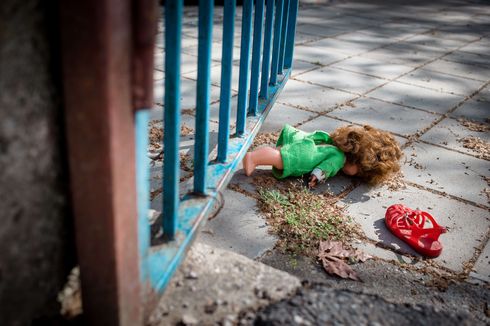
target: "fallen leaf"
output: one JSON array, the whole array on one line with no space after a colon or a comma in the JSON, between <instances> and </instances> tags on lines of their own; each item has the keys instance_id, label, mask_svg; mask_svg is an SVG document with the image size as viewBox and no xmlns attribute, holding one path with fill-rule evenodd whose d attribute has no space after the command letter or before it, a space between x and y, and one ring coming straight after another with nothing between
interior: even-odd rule
<instances>
[{"instance_id":1,"label":"fallen leaf","mask_svg":"<svg viewBox=\"0 0 490 326\"><path fill-rule=\"evenodd\" d=\"M345 261L360 262L364 262L373 257L357 249L356 250L344 248L342 242L336 241L327 241L321 241L319 245L318 257L321 261L324 268L327 273L338 276L342 278L348 278L354 280L361 281L357 274Z\"/></svg>"},{"instance_id":2,"label":"fallen leaf","mask_svg":"<svg viewBox=\"0 0 490 326\"><path fill-rule=\"evenodd\" d=\"M333 256L329 256L331 257L321 259L323 266L327 273L331 274L336 275L342 278L346 278L358 281L360 281L360 279L355 271L347 264L341 259Z\"/></svg>"}]
</instances>

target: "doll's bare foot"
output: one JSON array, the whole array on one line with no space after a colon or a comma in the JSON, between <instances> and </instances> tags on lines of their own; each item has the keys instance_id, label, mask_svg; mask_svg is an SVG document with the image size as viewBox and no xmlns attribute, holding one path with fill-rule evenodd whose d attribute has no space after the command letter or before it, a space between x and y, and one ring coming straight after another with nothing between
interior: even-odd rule
<instances>
[{"instance_id":1,"label":"doll's bare foot","mask_svg":"<svg viewBox=\"0 0 490 326\"><path fill-rule=\"evenodd\" d=\"M251 154L250 152L246 154L243 160L243 164L244 170L246 175L249 176L252 174L255 169L256 165L253 161L252 158L252 152Z\"/></svg>"}]
</instances>

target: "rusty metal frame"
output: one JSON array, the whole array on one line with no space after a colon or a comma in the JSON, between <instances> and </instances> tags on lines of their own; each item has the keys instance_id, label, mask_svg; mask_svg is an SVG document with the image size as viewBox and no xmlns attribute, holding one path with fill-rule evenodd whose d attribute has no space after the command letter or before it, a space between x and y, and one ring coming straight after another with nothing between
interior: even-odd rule
<instances>
[{"instance_id":1,"label":"rusty metal frame","mask_svg":"<svg viewBox=\"0 0 490 326\"><path fill-rule=\"evenodd\" d=\"M135 168L135 144L134 109L151 106L152 100L153 47L156 18L156 1L102 0L68 1L60 1L60 26L62 45L64 99L68 148L72 205L75 221L77 250L81 273L84 320L88 325L139 325L143 323L144 286L140 282L137 220Z\"/></svg>"}]
</instances>

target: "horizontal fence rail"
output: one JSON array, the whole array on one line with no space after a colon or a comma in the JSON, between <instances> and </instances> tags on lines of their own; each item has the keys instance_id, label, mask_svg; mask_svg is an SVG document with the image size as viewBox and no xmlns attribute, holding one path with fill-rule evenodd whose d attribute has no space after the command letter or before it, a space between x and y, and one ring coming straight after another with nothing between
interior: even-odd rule
<instances>
[{"instance_id":1,"label":"horizontal fence rail","mask_svg":"<svg viewBox=\"0 0 490 326\"><path fill-rule=\"evenodd\" d=\"M200 227L215 205L220 192L226 185L245 154L290 75L292 67L298 0L243 0L241 25L240 58L233 58L233 52L236 15L236 0L225 0L223 10L223 28L219 112L218 147L209 154L209 132L212 47L214 0L203 0L199 2L198 27L198 57L197 72L193 185L185 190L179 189L179 151L181 111L181 48L182 40L183 0L166 0L164 9L165 49L164 114L163 196L161 226L163 230L160 241L152 242L148 218L149 202L149 165L147 156L148 136L148 110L136 111L136 158L138 197L138 228L140 252L141 282L149 286L150 291L161 293L171 278ZM238 101L236 117L231 116L233 59L239 59L239 70ZM236 132L232 136L230 122L236 118Z\"/></svg>"}]
</instances>

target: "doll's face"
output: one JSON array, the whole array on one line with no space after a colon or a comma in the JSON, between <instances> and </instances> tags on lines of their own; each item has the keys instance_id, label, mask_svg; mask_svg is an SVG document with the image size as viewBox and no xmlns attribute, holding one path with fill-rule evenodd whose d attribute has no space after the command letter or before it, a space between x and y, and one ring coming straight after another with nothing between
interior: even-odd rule
<instances>
[{"instance_id":1,"label":"doll's face","mask_svg":"<svg viewBox=\"0 0 490 326\"><path fill-rule=\"evenodd\" d=\"M346 162L342 170L346 175L352 176L356 175L359 171L359 169L357 165L353 163Z\"/></svg>"}]
</instances>

